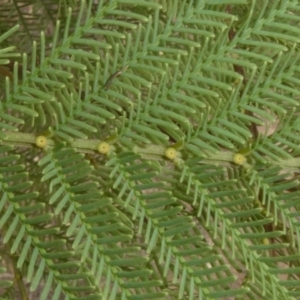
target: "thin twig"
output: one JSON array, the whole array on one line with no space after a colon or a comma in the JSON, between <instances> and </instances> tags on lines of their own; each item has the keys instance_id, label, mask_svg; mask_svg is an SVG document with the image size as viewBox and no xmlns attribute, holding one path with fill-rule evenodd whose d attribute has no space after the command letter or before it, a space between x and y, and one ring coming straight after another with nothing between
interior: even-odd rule
<instances>
[{"instance_id":1,"label":"thin twig","mask_svg":"<svg viewBox=\"0 0 300 300\"><path fill-rule=\"evenodd\" d=\"M107 80L103 86L104 90L107 90L112 83L114 79L122 74L128 67L129 66L125 66L125 67L117 71L110 76Z\"/></svg>"}]
</instances>

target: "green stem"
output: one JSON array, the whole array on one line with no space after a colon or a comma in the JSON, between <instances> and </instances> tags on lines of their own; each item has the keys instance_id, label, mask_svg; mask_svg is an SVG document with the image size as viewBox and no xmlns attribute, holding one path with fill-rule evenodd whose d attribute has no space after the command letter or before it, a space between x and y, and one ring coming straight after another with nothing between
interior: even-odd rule
<instances>
[{"instance_id":1,"label":"green stem","mask_svg":"<svg viewBox=\"0 0 300 300\"><path fill-rule=\"evenodd\" d=\"M21 298L19 299L24 300L28 300L28 298L22 275L20 271L18 270L17 265L15 258L15 256L13 256L4 251L1 251L1 255L7 257L11 263L13 269L14 275L14 280L18 287Z\"/></svg>"},{"instance_id":2,"label":"green stem","mask_svg":"<svg viewBox=\"0 0 300 300\"><path fill-rule=\"evenodd\" d=\"M7 138L0 143L8 145L28 147L31 147L35 145L35 141L37 136L35 134L16 132L6 132ZM218 164L225 165L231 164L233 162L233 158L236 153L232 151L221 151L215 154L210 154L207 158L199 160L200 163ZM165 156L166 147L159 145L148 145L144 147L133 147L132 151L140 154L144 157L158 159ZM93 151L98 151L97 148L101 140L93 139L73 139L68 145L75 148L80 152L93 153ZM283 159L279 161L273 161L267 158L267 164L279 166L290 171L299 171L300 167L300 157L296 157L298 158ZM53 139L47 139L47 145L50 147L54 147L56 143ZM246 168L251 168L251 165L245 164Z\"/></svg>"}]
</instances>

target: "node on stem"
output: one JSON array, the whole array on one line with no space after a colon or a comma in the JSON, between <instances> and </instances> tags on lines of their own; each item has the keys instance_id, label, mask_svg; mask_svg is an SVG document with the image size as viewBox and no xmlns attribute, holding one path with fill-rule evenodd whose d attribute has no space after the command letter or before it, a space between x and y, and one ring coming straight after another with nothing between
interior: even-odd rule
<instances>
[{"instance_id":1,"label":"node on stem","mask_svg":"<svg viewBox=\"0 0 300 300\"><path fill-rule=\"evenodd\" d=\"M102 154L108 154L110 150L110 148L111 148L109 143L105 142L101 142L98 146L97 150L98 148L98 151Z\"/></svg>"},{"instance_id":2,"label":"node on stem","mask_svg":"<svg viewBox=\"0 0 300 300\"><path fill-rule=\"evenodd\" d=\"M246 160L245 156L239 153L235 154L233 158L233 162L238 165L243 165L246 161Z\"/></svg>"},{"instance_id":3,"label":"node on stem","mask_svg":"<svg viewBox=\"0 0 300 300\"><path fill-rule=\"evenodd\" d=\"M173 160L176 158L177 158L177 151L173 148L167 148L165 152L165 155L168 159Z\"/></svg>"},{"instance_id":4,"label":"node on stem","mask_svg":"<svg viewBox=\"0 0 300 300\"><path fill-rule=\"evenodd\" d=\"M47 143L47 139L46 137L41 135L42 136L38 136L35 141L36 146L38 146L38 147L43 149L44 148L46 147Z\"/></svg>"}]
</instances>

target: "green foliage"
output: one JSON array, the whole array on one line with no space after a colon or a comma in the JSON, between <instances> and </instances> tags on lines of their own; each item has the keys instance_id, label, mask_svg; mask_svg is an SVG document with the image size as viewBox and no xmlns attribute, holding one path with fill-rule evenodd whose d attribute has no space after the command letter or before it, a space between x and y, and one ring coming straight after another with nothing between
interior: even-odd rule
<instances>
[{"instance_id":1,"label":"green foliage","mask_svg":"<svg viewBox=\"0 0 300 300\"><path fill-rule=\"evenodd\" d=\"M58 1L2 0L0 12L0 251L0 299L29 299L32 292L40 291L39 299L91 300L96 299L300 299L300 227L299 222L300 120L299 116L300 82L299 52L300 48L300 6L297 0L198 0L106 0Z\"/></svg>"}]
</instances>

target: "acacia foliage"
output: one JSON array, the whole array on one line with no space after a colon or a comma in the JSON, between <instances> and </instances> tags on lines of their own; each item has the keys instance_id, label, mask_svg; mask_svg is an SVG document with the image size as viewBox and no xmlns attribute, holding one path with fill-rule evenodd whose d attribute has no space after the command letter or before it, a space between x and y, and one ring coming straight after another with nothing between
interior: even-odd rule
<instances>
[{"instance_id":1,"label":"acacia foliage","mask_svg":"<svg viewBox=\"0 0 300 300\"><path fill-rule=\"evenodd\" d=\"M299 129L299 78L300 6L297 0L276 1L214 0L191 1L183 0L31 1L16 1L1 1L0 18L0 141L0 168L1 298L10 299L19 295L25 299L34 291L40 290L40 299L296 299L300 296L299 281Z\"/></svg>"}]
</instances>

